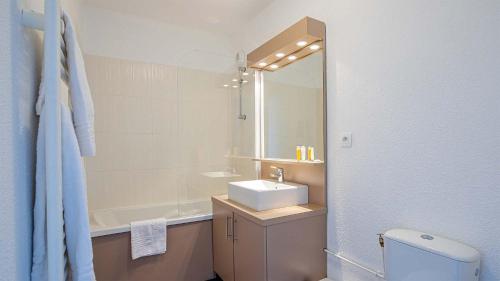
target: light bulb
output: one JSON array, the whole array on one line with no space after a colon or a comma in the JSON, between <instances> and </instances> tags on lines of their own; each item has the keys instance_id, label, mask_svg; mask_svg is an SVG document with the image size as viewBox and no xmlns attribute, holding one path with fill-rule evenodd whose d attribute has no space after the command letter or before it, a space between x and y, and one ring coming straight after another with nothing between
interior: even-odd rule
<instances>
[{"instance_id":1,"label":"light bulb","mask_svg":"<svg viewBox=\"0 0 500 281\"><path fill-rule=\"evenodd\" d=\"M279 66L275 64L273 64L269 67L272 69L277 69Z\"/></svg>"},{"instance_id":2,"label":"light bulb","mask_svg":"<svg viewBox=\"0 0 500 281\"><path fill-rule=\"evenodd\" d=\"M224 84L223 87L229 87L229 85L228 84Z\"/></svg>"},{"instance_id":3,"label":"light bulb","mask_svg":"<svg viewBox=\"0 0 500 281\"><path fill-rule=\"evenodd\" d=\"M297 57L293 55L290 55L288 58L288 60L292 61L297 59Z\"/></svg>"},{"instance_id":4,"label":"light bulb","mask_svg":"<svg viewBox=\"0 0 500 281\"><path fill-rule=\"evenodd\" d=\"M277 52L276 57L281 58L285 56L285 54L283 53L278 53Z\"/></svg>"},{"instance_id":5,"label":"light bulb","mask_svg":"<svg viewBox=\"0 0 500 281\"><path fill-rule=\"evenodd\" d=\"M268 64L264 62L260 62L259 65L260 67L264 67Z\"/></svg>"},{"instance_id":6,"label":"light bulb","mask_svg":"<svg viewBox=\"0 0 500 281\"><path fill-rule=\"evenodd\" d=\"M244 76L248 76L250 74L247 72L243 72L242 75Z\"/></svg>"},{"instance_id":7,"label":"light bulb","mask_svg":"<svg viewBox=\"0 0 500 281\"><path fill-rule=\"evenodd\" d=\"M313 50L317 50L321 47L319 45L315 44L313 45L312 45L308 48L311 48L309 49L315 51Z\"/></svg>"},{"instance_id":8,"label":"light bulb","mask_svg":"<svg viewBox=\"0 0 500 281\"><path fill-rule=\"evenodd\" d=\"M305 47L303 46L307 45L307 42L305 41L299 41L295 44L300 47Z\"/></svg>"}]
</instances>

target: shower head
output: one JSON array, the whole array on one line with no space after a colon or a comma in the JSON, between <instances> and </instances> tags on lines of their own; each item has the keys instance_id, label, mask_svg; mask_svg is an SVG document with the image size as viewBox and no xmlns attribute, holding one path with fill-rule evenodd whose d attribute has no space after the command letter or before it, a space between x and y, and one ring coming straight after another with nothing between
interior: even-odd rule
<instances>
[{"instance_id":1,"label":"shower head","mask_svg":"<svg viewBox=\"0 0 500 281\"><path fill-rule=\"evenodd\" d=\"M246 59L246 55L244 51L241 51L236 54L236 63L239 71L242 72L242 68L244 73L245 70L246 71L247 60Z\"/></svg>"}]
</instances>

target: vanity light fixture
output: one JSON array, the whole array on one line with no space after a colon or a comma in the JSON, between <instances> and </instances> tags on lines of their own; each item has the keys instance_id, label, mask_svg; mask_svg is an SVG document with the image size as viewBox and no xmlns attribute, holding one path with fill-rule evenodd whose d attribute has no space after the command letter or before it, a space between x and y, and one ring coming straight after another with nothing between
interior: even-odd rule
<instances>
[{"instance_id":1,"label":"vanity light fixture","mask_svg":"<svg viewBox=\"0 0 500 281\"><path fill-rule=\"evenodd\" d=\"M311 51L312 50L314 51L320 49L320 46L316 44L314 44L309 47Z\"/></svg>"},{"instance_id":2,"label":"vanity light fixture","mask_svg":"<svg viewBox=\"0 0 500 281\"><path fill-rule=\"evenodd\" d=\"M325 48L324 37L325 39L325 25L324 23L309 17L305 17L270 40L269 40L251 52L247 56L247 67L262 71L274 71L285 67L290 64L300 60L316 52Z\"/></svg>"},{"instance_id":3,"label":"vanity light fixture","mask_svg":"<svg viewBox=\"0 0 500 281\"><path fill-rule=\"evenodd\" d=\"M307 45L307 41L299 41L295 44L300 47L305 47L303 46Z\"/></svg>"}]
</instances>

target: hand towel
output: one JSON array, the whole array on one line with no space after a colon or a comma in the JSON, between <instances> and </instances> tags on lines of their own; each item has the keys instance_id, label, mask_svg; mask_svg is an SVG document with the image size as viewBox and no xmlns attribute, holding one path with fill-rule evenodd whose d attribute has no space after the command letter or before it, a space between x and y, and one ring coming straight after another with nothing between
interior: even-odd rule
<instances>
[{"instance_id":1,"label":"hand towel","mask_svg":"<svg viewBox=\"0 0 500 281\"><path fill-rule=\"evenodd\" d=\"M141 221L131 222L131 237L132 259L134 260L141 257L162 254L166 252L167 236L167 231L166 227L167 221L163 218L154 219Z\"/></svg>"}]
</instances>

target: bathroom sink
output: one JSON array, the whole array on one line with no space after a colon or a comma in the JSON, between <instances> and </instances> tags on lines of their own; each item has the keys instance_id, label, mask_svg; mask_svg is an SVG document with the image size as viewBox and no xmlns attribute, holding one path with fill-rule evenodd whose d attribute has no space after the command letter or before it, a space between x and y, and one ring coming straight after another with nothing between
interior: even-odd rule
<instances>
[{"instance_id":1,"label":"bathroom sink","mask_svg":"<svg viewBox=\"0 0 500 281\"><path fill-rule=\"evenodd\" d=\"M281 183L275 181L265 180L252 180L248 181L230 182L228 188L228 198L231 200L256 210L259 211L303 204L308 204L308 186L306 185L287 182Z\"/></svg>"}]
</instances>

